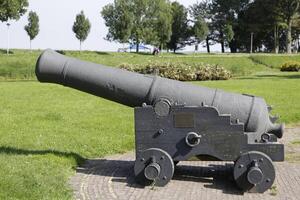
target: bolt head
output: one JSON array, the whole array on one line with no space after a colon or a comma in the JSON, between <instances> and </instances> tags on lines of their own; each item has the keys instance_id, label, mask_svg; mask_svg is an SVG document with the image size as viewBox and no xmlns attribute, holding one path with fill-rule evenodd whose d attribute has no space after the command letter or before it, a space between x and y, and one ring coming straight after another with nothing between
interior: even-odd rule
<instances>
[{"instance_id":1,"label":"bolt head","mask_svg":"<svg viewBox=\"0 0 300 200\"><path fill-rule=\"evenodd\" d=\"M244 166L245 165L241 164L240 163L239 168L243 168Z\"/></svg>"},{"instance_id":2,"label":"bolt head","mask_svg":"<svg viewBox=\"0 0 300 200\"><path fill-rule=\"evenodd\" d=\"M141 158L140 161L143 162L145 161L145 158Z\"/></svg>"},{"instance_id":3,"label":"bolt head","mask_svg":"<svg viewBox=\"0 0 300 200\"><path fill-rule=\"evenodd\" d=\"M165 176L164 175L163 180L166 180L168 178Z\"/></svg>"}]
</instances>

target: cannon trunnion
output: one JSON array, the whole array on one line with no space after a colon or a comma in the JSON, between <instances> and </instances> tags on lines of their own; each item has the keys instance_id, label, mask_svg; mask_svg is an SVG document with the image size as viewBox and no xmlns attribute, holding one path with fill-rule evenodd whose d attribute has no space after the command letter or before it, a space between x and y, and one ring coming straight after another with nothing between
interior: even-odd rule
<instances>
[{"instance_id":1,"label":"cannon trunnion","mask_svg":"<svg viewBox=\"0 0 300 200\"><path fill-rule=\"evenodd\" d=\"M269 114L271 107L267 105L263 98L226 92L218 89L213 89L154 76L138 74L115 68L82 61L61 55L51 50L47 50L39 57L36 68L36 74L39 81L59 84L92 94L134 108L135 116L136 160L134 170L137 179L142 185L153 183L158 186L164 186L172 179L176 163L187 160L194 156L201 157L211 157L217 160L234 162L233 176L238 186L245 191L263 193L272 186L275 178L275 171L272 161L284 161L284 146L276 141L283 136L284 125L275 123L277 118Z\"/></svg>"}]
</instances>

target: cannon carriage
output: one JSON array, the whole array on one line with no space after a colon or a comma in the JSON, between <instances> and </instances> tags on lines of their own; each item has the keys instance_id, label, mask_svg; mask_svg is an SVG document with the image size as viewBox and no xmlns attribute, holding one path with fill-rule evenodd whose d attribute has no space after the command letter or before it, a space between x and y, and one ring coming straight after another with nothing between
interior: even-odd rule
<instances>
[{"instance_id":1,"label":"cannon carriage","mask_svg":"<svg viewBox=\"0 0 300 200\"><path fill-rule=\"evenodd\" d=\"M139 183L144 184L150 184L154 182L156 186L164 186L172 179L176 163L187 160L195 156L202 156L211 157L217 160L234 162L233 176L238 186L245 191L262 193L271 187L275 179L275 170L272 162L284 161L284 146L277 141L283 135L284 125L276 124L276 118L269 114L271 107L267 105L264 99L254 96L237 94L167 79L155 76L143 75L115 68L103 66L66 57L51 50L46 50L39 58L36 69L36 74L39 81L59 84L76 89L126 105L134 108L135 118L136 157L134 172Z\"/></svg>"}]
</instances>

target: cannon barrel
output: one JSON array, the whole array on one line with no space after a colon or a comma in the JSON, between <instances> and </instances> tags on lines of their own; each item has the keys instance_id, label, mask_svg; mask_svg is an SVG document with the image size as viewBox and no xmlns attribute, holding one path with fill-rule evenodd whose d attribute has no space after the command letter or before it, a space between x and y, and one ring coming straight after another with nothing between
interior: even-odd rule
<instances>
[{"instance_id":1,"label":"cannon barrel","mask_svg":"<svg viewBox=\"0 0 300 200\"><path fill-rule=\"evenodd\" d=\"M42 53L38 60L36 68L36 76L40 82L54 83L59 84L98 96L125 105L132 107L137 107L145 103L149 105L153 105L162 100L171 104L183 104L189 106L201 106L206 105L215 107L222 114L231 114L232 123L238 121L244 124L245 132L253 132L254 138L259 138L262 134L267 133L274 134L279 138L283 137L284 125L274 124L272 118L269 114L269 108L263 98L247 95L231 93L216 89L209 88L167 79L156 76L144 75L112 67L108 67L67 57L51 50L47 50Z\"/></svg>"}]
</instances>

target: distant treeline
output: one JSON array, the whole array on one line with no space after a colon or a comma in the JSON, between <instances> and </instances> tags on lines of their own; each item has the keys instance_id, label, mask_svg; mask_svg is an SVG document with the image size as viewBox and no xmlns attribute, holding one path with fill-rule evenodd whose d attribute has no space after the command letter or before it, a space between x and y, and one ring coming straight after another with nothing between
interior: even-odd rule
<instances>
[{"instance_id":1,"label":"distant treeline","mask_svg":"<svg viewBox=\"0 0 300 200\"><path fill-rule=\"evenodd\" d=\"M166 49L175 51L182 48L187 45L195 45L195 51L200 43L207 48L207 52L210 52L210 46L220 42L221 46L221 51L225 53L225 47L228 47L232 53L239 52L285 52L290 53L299 51L300 21L300 0L208 0L200 1L187 8L177 2L172 3L168 0L116 0L104 7L101 13L109 30L107 37L108 40L117 41L123 43L132 43L136 44L145 43L159 47L161 49Z\"/></svg>"},{"instance_id":2,"label":"distant treeline","mask_svg":"<svg viewBox=\"0 0 300 200\"><path fill-rule=\"evenodd\" d=\"M127 43L136 44L136 51L139 52L139 43L150 44L161 49L165 49L175 51L181 49L187 45L195 45L195 50L197 50L200 44L207 48L207 52L210 52L210 46L219 43L221 46L221 51L225 53L225 47L229 48L232 53L239 52L272 52L277 53L282 52L291 53L300 51L300 0L209 0L195 1L195 4L187 8L176 1L171 3L169 0L114 0L114 2L107 5L102 9L101 14L105 21L106 25L109 29L106 39L112 41L116 41L122 43ZM5 22L8 27L10 26L9 21L18 19L27 12L28 0L0 0L0 21ZM91 24L82 11L76 17L73 28L76 37L80 42L80 49L82 44L87 38L91 28ZM40 29L39 24L39 18L36 12L30 12L28 18L28 24L24 27L30 39L30 48L31 42L38 34Z\"/></svg>"}]
</instances>

